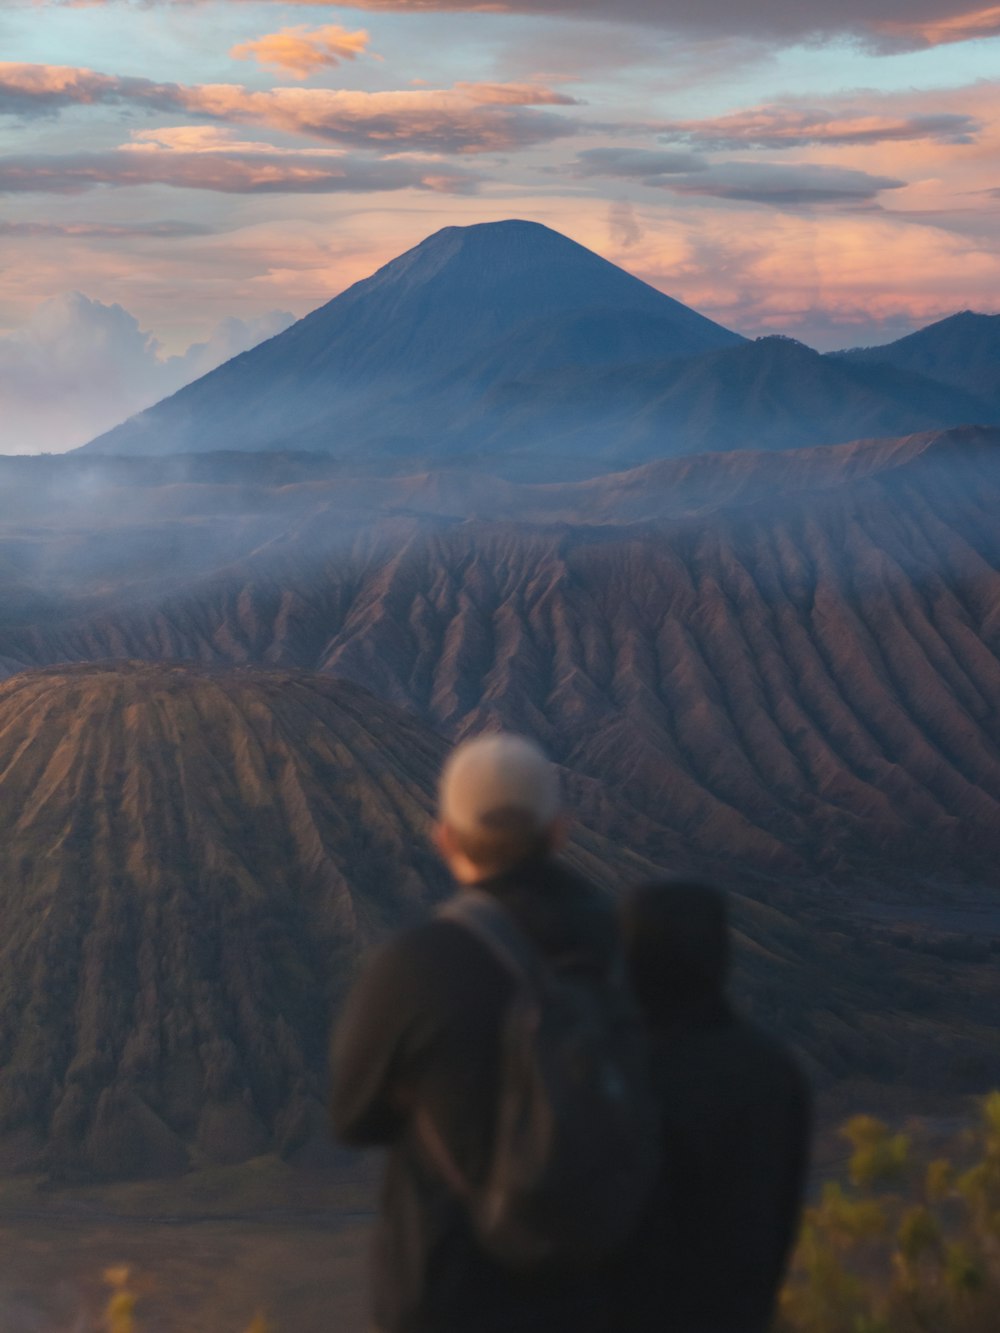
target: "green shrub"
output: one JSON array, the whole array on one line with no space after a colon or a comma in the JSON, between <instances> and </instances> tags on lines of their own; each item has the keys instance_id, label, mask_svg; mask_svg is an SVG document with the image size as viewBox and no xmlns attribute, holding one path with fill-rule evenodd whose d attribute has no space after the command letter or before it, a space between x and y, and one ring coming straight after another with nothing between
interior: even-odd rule
<instances>
[{"instance_id":1,"label":"green shrub","mask_svg":"<svg viewBox=\"0 0 1000 1333\"><path fill-rule=\"evenodd\" d=\"M775 1333L997 1333L1000 1304L1000 1091L984 1099L976 1131L957 1140L952 1155L921 1161L908 1135L893 1132L882 1122L870 1116L853 1117L840 1131L852 1150L846 1169L847 1181L826 1183L817 1202L806 1210L800 1239L781 1300Z\"/></svg>"}]
</instances>

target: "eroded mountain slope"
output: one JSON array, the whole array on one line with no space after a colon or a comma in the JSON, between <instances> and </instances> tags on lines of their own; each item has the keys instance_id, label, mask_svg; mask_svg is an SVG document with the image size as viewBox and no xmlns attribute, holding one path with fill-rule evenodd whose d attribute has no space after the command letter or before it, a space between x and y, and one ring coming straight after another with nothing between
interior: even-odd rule
<instances>
[{"instance_id":1,"label":"eroded mountain slope","mask_svg":"<svg viewBox=\"0 0 1000 1333\"><path fill-rule=\"evenodd\" d=\"M328 1134L322 1107L330 1020L362 948L432 904L447 888L426 836L445 741L350 682L286 671L209 669L122 662L28 672L0 685L0 1129L0 1171L43 1168L60 1177L154 1175L276 1151L289 1156L316 1152ZM936 944L917 953L882 923L856 923L816 882L744 873L731 886L740 999L755 1015L790 1038L821 1085L863 1078L908 1089L963 1091L999 1074L991 1021L997 982L989 951L963 961L963 987L946 985L952 964ZM566 774L568 803L578 820L568 860L608 888L670 872L721 878L720 864L694 856L670 833L592 780Z\"/></svg>"},{"instance_id":2,"label":"eroded mountain slope","mask_svg":"<svg viewBox=\"0 0 1000 1333\"><path fill-rule=\"evenodd\" d=\"M491 519L489 486L413 479L387 491L349 480L326 482L268 544L168 597L75 615L0 634L0 654L15 666L119 656L298 666L357 680L456 737L493 722L527 729L540 736L562 762L609 785L693 852L782 873L850 874L857 865L883 864L895 874L930 866L987 876L1000 850L1000 439L996 432L970 431L777 456L731 455L682 460L573 486L496 487ZM481 518L459 520L463 494Z\"/></svg>"},{"instance_id":3,"label":"eroded mountain slope","mask_svg":"<svg viewBox=\"0 0 1000 1333\"><path fill-rule=\"evenodd\" d=\"M331 1018L363 948L426 909L449 889L427 836L445 743L419 723L349 682L285 671L228 671L120 662L26 672L0 686L0 1117L0 1169L45 1167L60 1176L155 1174L272 1151L291 1155L325 1142L326 1049ZM821 1036L829 1001L809 994L813 978L829 973L818 939L780 910L739 894L734 898L742 984L771 1014L782 1010L776 995L798 995L791 1031L803 1037L808 1059L820 1073L838 1061ZM571 864L607 888L664 873L643 851L655 843L650 820L610 801L596 783L567 774L567 802L579 820L566 855ZM865 970L855 963L838 980L860 1012L877 1008ZM851 1020L850 1049L869 1051L886 1039Z\"/></svg>"},{"instance_id":4,"label":"eroded mountain slope","mask_svg":"<svg viewBox=\"0 0 1000 1333\"><path fill-rule=\"evenodd\" d=\"M194 1156L229 1161L314 1131L331 1004L360 948L443 892L442 876L425 838L430 799L443 748L440 740L349 683L286 674L216 675L160 666L118 664L25 674L0 686L0 1159L11 1165L44 1153L51 1166L113 1173L175 1169Z\"/></svg>"}]
</instances>

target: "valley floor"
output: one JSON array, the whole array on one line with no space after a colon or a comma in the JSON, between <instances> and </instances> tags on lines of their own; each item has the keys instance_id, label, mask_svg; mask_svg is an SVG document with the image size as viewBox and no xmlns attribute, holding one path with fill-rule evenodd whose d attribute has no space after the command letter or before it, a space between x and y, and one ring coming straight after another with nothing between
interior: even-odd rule
<instances>
[{"instance_id":1,"label":"valley floor","mask_svg":"<svg viewBox=\"0 0 1000 1333\"><path fill-rule=\"evenodd\" d=\"M139 1333L241 1333L262 1313L276 1333L361 1333L365 1326L365 1259L374 1190L362 1171L312 1174L292 1170L268 1158L244 1167L198 1174L176 1181L44 1191L25 1179L0 1186L0 1325L5 1333L97 1333L111 1290L104 1276L109 1268L129 1266L129 1289L137 1295L136 1320Z\"/></svg>"}]
</instances>

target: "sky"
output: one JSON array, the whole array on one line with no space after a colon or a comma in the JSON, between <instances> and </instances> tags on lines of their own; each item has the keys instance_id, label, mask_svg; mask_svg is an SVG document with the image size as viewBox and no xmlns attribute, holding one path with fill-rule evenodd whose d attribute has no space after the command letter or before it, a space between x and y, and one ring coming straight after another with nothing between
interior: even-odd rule
<instances>
[{"instance_id":1,"label":"sky","mask_svg":"<svg viewBox=\"0 0 1000 1333\"><path fill-rule=\"evenodd\" d=\"M0 0L0 453L71 448L301 316L441 227L521 216L553 226L699 311L748 336L782 332L823 350L886 342L960 309L1000 311L1000 5L973 8L964 0L620 0L372 0L349 7L305 0Z\"/></svg>"}]
</instances>

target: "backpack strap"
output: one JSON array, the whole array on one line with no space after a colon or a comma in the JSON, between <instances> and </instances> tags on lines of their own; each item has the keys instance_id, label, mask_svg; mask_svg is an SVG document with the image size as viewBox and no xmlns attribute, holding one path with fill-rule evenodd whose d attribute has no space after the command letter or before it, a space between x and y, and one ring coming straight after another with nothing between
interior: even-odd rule
<instances>
[{"instance_id":1,"label":"backpack strap","mask_svg":"<svg viewBox=\"0 0 1000 1333\"><path fill-rule=\"evenodd\" d=\"M519 928L511 915L494 896L481 889L470 887L457 893L436 910L438 918L458 924L482 943L513 980L522 994L533 995L543 967L542 959L525 933ZM427 1108L418 1104L414 1112L414 1123L419 1140L435 1169L453 1194L469 1205L473 1197L473 1192Z\"/></svg>"},{"instance_id":2,"label":"backpack strap","mask_svg":"<svg viewBox=\"0 0 1000 1333\"><path fill-rule=\"evenodd\" d=\"M544 980L546 968L543 958L528 936L518 925L511 914L495 896L480 888L470 887L459 891L437 911L440 918L458 923L476 937L523 989L533 992Z\"/></svg>"}]
</instances>

